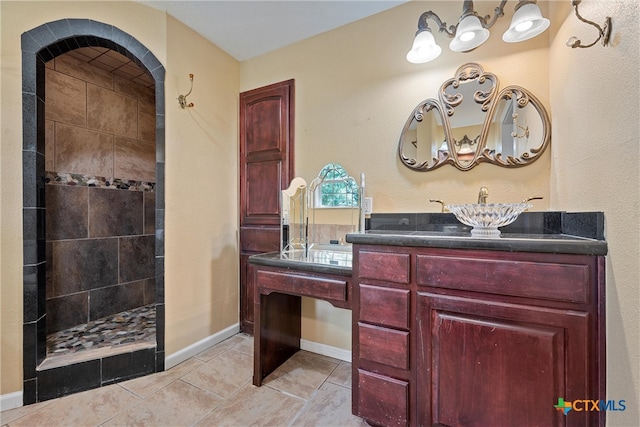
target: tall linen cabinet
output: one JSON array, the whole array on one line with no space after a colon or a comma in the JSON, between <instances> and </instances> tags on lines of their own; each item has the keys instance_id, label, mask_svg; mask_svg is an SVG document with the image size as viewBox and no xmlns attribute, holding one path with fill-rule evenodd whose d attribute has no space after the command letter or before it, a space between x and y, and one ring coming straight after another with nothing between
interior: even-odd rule
<instances>
[{"instance_id":1,"label":"tall linen cabinet","mask_svg":"<svg viewBox=\"0 0 640 427\"><path fill-rule=\"evenodd\" d=\"M240 93L240 146L239 150L240 200L240 325L241 331L252 334L254 321L253 316L253 301L252 268L247 260L250 255L280 250L280 190L287 187L294 174L294 79Z\"/></svg>"}]
</instances>

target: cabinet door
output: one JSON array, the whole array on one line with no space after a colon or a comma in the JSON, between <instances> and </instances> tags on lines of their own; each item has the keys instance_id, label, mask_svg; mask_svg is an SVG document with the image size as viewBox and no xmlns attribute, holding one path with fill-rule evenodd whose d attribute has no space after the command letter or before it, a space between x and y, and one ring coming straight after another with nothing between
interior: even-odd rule
<instances>
[{"instance_id":1,"label":"cabinet door","mask_svg":"<svg viewBox=\"0 0 640 427\"><path fill-rule=\"evenodd\" d=\"M290 80L249 91L240 94L240 248L240 315L241 331L249 333L253 332L253 311L251 282L247 281L248 275L247 257L256 253L280 250L280 214L279 197L281 188L287 188L293 175L294 81Z\"/></svg>"},{"instance_id":2,"label":"cabinet door","mask_svg":"<svg viewBox=\"0 0 640 427\"><path fill-rule=\"evenodd\" d=\"M418 354L417 403L419 425L442 424L452 426L555 426L596 424L587 412L577 412L567 416L553 407L560 397L569 400L599 398L590 394L586 360L590 352L588 336L589 317L587 313L473 299L418 292L417 308L418 324L422 324L418 338L418 347L424 350Z\"/></svg>"},{"instance_id":3,"label":"cabinet door","mask_svg":"<svg viewBox=\"0 0 640 427\"><path fill-rule=\"evenodd\" d=\"M281 188L287 188L293 175L294 82L291 80L240 93L240 226L257 225L269 225L278 227L280 223L279 197Z\"/></svg>"}]
</instances>

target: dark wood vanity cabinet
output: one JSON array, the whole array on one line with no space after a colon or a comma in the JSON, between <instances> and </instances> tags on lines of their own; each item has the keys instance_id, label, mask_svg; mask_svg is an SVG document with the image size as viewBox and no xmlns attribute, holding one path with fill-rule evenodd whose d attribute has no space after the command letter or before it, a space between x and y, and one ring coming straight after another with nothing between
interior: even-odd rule
<instances>
[{"instance_id":1,"label":"dark wood vanity cabinet","mask_svg":"<svg viewBox=\"0 0 640 427\"><path fill-rule=\"evenodd\" d=\"M571 411L566 415L554 407L561 397L564 401L605 399L604 304L604 256L391 246L354 245L353 412L377 425L526 426L604 425L604 411Z\"/></svg>"}]
</instances>

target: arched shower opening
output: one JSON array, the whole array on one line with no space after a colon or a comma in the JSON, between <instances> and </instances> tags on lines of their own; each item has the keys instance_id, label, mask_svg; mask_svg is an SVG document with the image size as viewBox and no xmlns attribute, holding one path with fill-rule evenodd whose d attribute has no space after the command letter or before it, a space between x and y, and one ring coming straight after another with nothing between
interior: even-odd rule
<instances>
[{"instance_id":1,"label":"arched shower opening","mask_svg":"<svg viewBox=\"0 0 640 427\"><path fill-rule=\"evenodd\" d=\"M28 404L162 370L164 363L164 69L151 52L131 36L110 25L83 19L66 19L42 25L22 35L23 68L24 302L24 384L23 401Z\"/></svg>"}]
</instances>

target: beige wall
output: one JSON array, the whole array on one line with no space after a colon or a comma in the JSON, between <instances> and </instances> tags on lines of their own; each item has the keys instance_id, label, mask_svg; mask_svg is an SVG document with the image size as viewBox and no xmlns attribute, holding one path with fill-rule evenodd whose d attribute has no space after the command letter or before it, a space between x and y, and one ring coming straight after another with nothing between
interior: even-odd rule
<instances>
[{"instance_id":1,"label":"beige wall","mask_svg":"<svg viewBox=\"0 0 640 427\"><path fill-rule=\"evenodd\" d=\"M166 207L165 292L167 323L167 356L239 321L239 255L237 241L238 217L238 117L239 64L224 52L198 36L174 19L167 20L167 54L169 61L166 82L167 115L166 136ZM196 106L182 111L175 99L189 90L188 73L194 73L194 89L188 100Z\"/></svg>"},{"instance_id":2,"label":"beige wall","mask_svg":"<svg viewBox=\"0 0 640 427\"><path fill-rule=\"evenodd\" d=\"M374 212L438 211L440 206L428 203L429 198L444 199L447 203L474 201L482 184L490 189L489 201L514 201L530 195L544 195L544 200L535 202L535 210L605 211L609 252L607 259L608 398L627 401L627 411L608 414L609 425L640 425L638 402L640 398L640 323L638 309L640 181L639 177L638 6L635 0L583 1L581 13L601 23L607 15L613 16L612 46L572 50L564 45L569 36L578 35L587 44L597 31L576 20L567 1L537 2L552 15L552 27L546 34L525 43L506 45L499 40L509 19L496 23L489 42L469 54L453 54L447 50L448 39L436 34L444 53L434 62L415 66L405 61L419 14L431 8L449 21L459 14L458 2L413 2L248 61L241 63L241 91L294 77L296 86L296 175L309 179L328 161L340 162L351 175L366 174L367 195L374 197ZM501 85L518 84L534 92L547 108L552 120L552 146L537 163L522 169L505 169L482 164L466 173L447 166L428 173L411 172L396 159L397 140L406 118L420 100L434 96L440 84L452 75L458 66L474 60L499 77ZM303 338L350 349L349 314L309 299L303 306ZM492 13L489 2L474 2L482 15Z\"/></svg>"},{"instance_id":3,"label":"beige wall","mask_svg":"<svg viewBox=\"0 0 640 427\"><path fill-rule=\"evenodd\" d=\"M20 34L42 24L64 18L86 18L110 24L135 37L154 54L166 69L165 92L166 101L165 250L166 354L171 354L238 322L237 183L237 139L239 76L238 62L179 22L163 13L134 2L15 2L1 1L0 6L0 125L1 133L0 156L0 329L0 395L22 390L22 162L21 65ZM193 94L188 99L196 104L191 110L181 110L175 98L189 90L189 72L195 75Z\"/></svg>"},{"instance_id":4,"label":"beige wall","mask_svg":"<svg viewBox=\"0 0 640 427\"><path fill-rule=\"evenodd\" d=\"M416 105L425 98L435 98L441 84L453 76L457 68L465 62L477 61L488 71L497 74L501 88L514 83L531 90L549 110L548 33L520 46L504 45L499 36L508 26L508 21L498 21L489 43L466 55L452 53L448 49L449 38L435 35L443 47L443 54L433 63L418 65L407 63L405 56L411 45L418 17L428 8L443 12L443 19L459 15L459 3L450 2L412 2L310 39L241 63L241 91L294 77L296 89L295 174L310 181L327 162L338 162L351 175L359 178L361 171L366 175L366 194L373 198L374 212L439 212L440 204L430 203L428 199L441 199L448 203L476 201L480 186L489 187L489 201L518 201L528 196L541 195L545 200L535 202L535 209L545 210L549 205L550 149L535 163L525 168L511 169L482 164L466 173L448 166L427 173L413 172L398 160L397 148L400 132ZM351 313L312 300L303 303L303 338L345 349L351 349ZM480 12L490 14L493 8L484 3Z\"/></svg>"},{"instance_id":5,"label":"beige wall","mask_svg":"<svg viewBox=\"0 0 640 427\"><path fill-rule=\"evenodd\" d=\"M607 414L609 426L640 426L640 294L639 290L640 266L640 91L639 70L640 64L639 3L634 0L584 1L580 7L581 14L602 25L606 16L612 16L613 26L611 45L607 48L599 44L589 49L570 50L564 44L569 37L576 36L588 43L594 40L594 31L570 15L564 20L558 19L559 31L550 48L550 87L553 116L552 172L550 184L552 208L579 211L605 211L605 227L609 250L606 267L607 281L607 398L627 400L627 410L621 413L611 412ZM566 16L564 4L556 4L558 17Z\"/></svg>"}]
</instances>

